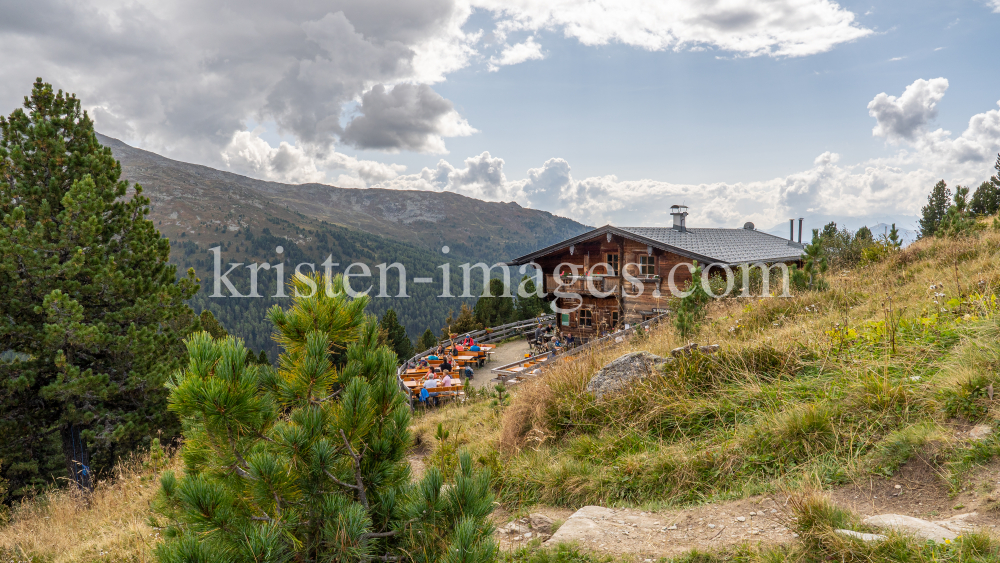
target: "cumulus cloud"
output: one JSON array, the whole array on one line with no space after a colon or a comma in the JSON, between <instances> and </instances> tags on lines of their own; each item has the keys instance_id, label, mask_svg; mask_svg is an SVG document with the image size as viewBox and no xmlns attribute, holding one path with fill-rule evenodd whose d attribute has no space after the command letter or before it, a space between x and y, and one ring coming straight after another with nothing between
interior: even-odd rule
<instances>
[{"instance_id":1,"label":"cumulus cloud","mask_svg":"<svg viewBox=\"0 0 1000 563\"><path fill-rule=\"evenodd\" d=\"M768 2L737 1L727 2L693 2L681 0L666 0L652 3L644 0L594 0L586 2L570 0L473 0L475 5L498 14L498 31L500 35L523 30L535 31L546 29L558 30L586 45L603 45L614 42L650 50L679 50L710 47L745 56L761 56L798 57L828 51L837 45L870 35L873 31L857 24L853 13L830 0L779 0Z\"/></svg>"},{"instance_id":2,"label":"cumulus cloud","mask_svg":"<svg viewBox=\"0 0 1000 563\"><path fill-rule=\"evenodd\" d=\"M215 166L225 165L235 133L246 132L246 121L274 123L302 152L319 154L333 150L343 134L342 112L376 85L418 84L443 80L446 74L471 63L481 33L465 33L461 28L472 8L454 0L381 0L372 3L346 0L243 4L237 9L220 0L184 0L166 4L149 0L86 0L70 3L41 0L6 5L0 28L0 47L6 55L0 60L0 103L9 110L16 107L36 76L52 81L55 86L77 93L94 116L98 129L140 146L179 159ZM407 145L440 151L451 133L467 134L471 127L454 113L438 119L438 129L425 127L422 140L419 128L400 133ZM428 109L420 104L395 108L397 114L410 108L418 112ZM299 175L311 176L307 167Z\"/></svg>"},{"instance_id":3,"label":"cumulus cloud","mask_svg":"<svg viewBox=\"0 0 1000 563\"><path fill-rule=\"evenodd\" d=\"M457 168L445 160L440 160L435 168L424 168L420 173L401 176L376 185L381 188L450 191L479 199L494 201L516 199L518 195L517 187L508 182L503 171L504 163L503 158L495 158L488 152L484 152L479 155L464 159L465 168Z\"/></svg>"},{"instance_id":4,"label":"cumulus cloud","mask_svg":"<svg viewBox=\"0 0 1000 563\"><path fill-rule=\"evenodd\" d=\"M523 42L512 45L505 44L504 48L499 57L495 56L491 57L488 66L490 72L498 72L502 66L506 66L518 64L531 60L539 60L545 58L541 50L541 45L535 42L533 35Z\"/></svg>"},{"instance_id":5,"label":"cumulus cloud","mask_svg":"<svg viewBox=\"0 0 1000 563\"><path fill-rule=\"evenodd\" d=\"M492 200L512 200L526 206L541 208L591 224L643 225L670 224L669 205L683 203L690 206L689 225L738 227L748 220L765 227L783 222L790 216L810 214L845 217L917 215L932 184L943 177L948 183L975 186L993 173L992 163L1000 148L1000 107L973 115L960 136L941 129L931 131L927 126L947 86L946 79L916 80L898 97L879 94L868 106L878 124L875 129L905 145L892 156L845 164L839 154L827 151L817 156L809 169L758 182L681 184L649 179L623 181L612 175L576 179L568 161L553 157L518 180L507 180L502 171L503 161L486 153L466 160L466 169L456 169L443 160L433 170L425 168L420 174L402 175L380 186L397 188L450 190ZM490 188L469 190L461 178L471 178L478 162L492 161L496 172L488 182L476 183Z\"/></svg>"},{"instance_id":6,"label":"cumulus cloud","mask_svg":"<svg viewBox=\"0 0 1000 563\"><path fill-rule=\"evenodd\" d=\"M227 167L239 173L267 180L289 183L327 182L328 171L344 170L350 173L338 175L337 184L346 187L361 187L394 179L405 170L405 166L369 160L361 160L338 152L314 151L282 141L278 147L273 147L259 135L262 131L258 128L253 131L239 131L221 153Z\"/></svg>"},{"instance_id":7,"label":"cumulus cloud","mask_svg":"<svg viewBox=\"0 0 1000 563\"><path fill-rule=\"evenodd\" d=\"M884 137L891 141L906 140L913 140L926 129L927 124L937 116L937 104L944 96L949 84L946 78L936 78L931 80L918 79L906 88L902 95L898 97L881 92L868 104L869 114L876 119L877 124L873 130L873 135Z\"/></svg>"},{"instance_id":8,"label":"cumulus cloud","mask_svg":"<svg viewBox=\"0 0 1000 563\"><path fill-rule=\"evenodd\" d=\"M360 110L363 115L355 118L349 123L342 136L344 141L360 148L394 151L405 150L432 153L447 153L443 137L467 136L477 131L455 111L452 103L435 92L427 85L400 84L388 90L382 85L377 85L363 95Z\"/></svg>"}]
</instances>

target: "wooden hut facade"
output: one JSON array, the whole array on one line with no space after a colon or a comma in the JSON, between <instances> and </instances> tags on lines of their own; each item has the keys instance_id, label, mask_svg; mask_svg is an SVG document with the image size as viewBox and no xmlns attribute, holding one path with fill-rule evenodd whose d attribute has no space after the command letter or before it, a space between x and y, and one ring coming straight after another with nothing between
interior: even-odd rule
<instances>
[{"instance_id":1,"label":"wooden hut facade","mask_svg":"<svg viewBox=\"0 0 1000 563\"><path fill-rule=\"evenodd\" d=\"M512 260L509 265L535 264L543 271L546 298L556 300L558 307L572 312L557 315L560 331L584 340L615 330L624 324L633 324L666 312L671 294L668 284L672 271L675 286L682 289L691 278L690 268L680 264L690 264L696 260L700 265L721 264L732 266L762 262L766 264L799 262L803 248L802 243L758 231L751 222L738 229L706 228L686 228L686 207L674 206L672 210L673 227L619 227L607 225ZM622 265L632 279L622 275Z\"/></svg>"}]
</instances>

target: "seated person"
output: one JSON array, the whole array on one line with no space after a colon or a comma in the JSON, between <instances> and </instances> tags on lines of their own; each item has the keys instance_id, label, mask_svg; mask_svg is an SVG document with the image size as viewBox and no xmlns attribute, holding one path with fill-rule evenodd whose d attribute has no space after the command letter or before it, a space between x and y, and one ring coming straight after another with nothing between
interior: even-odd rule
<instances>
[{"instance_id":1,"label":"seated person","mask_svg":"<svg viewBox=\"0 0 1000 563\"><path fill-rule=\"evenodd\" d=\"M575 343L575 339L574 335L570 334L569 334L566 339L566 346L568 347L572 347Z\"/></svg>"},{"instance_id":2,"label":"seated person","mask_svg":"<svg viewBox=\"0 0 1000 563\"><path fill-rule=\"evenodd\" d=\"M469 348L470 352L471 351L477 352L481 350L480 346L476 345L478 344L473 343Z\"/></svg>"},{"instance_id":3,"label":"seated person","mask_svg":"<svg viewBox=\"0 0 1000 563\"><path fill-rule=\"evenodd\" d=\"M450 372L453 366L452 360L451 356L446 356L443 361L443 362L440 366L441 370L445 372Z\"/></svg>"},{"instance_id":4,"label":"seated person","mask_svg":"<svg viewBox=\"0 0 1000 563\"><path fill-rule=\"evenodd\" d=\"M440 359L438 355L434 354L431 355L427 357L427 360L438 360Z\"/></svg>"},{"instance_id":5,"label":"seated person","mask_svg":"<svg viewBox=\"0 0 1000 563\"><path fill-rule=\"evenodd\" d=\"M436 350L436 355L439 356L443 356L445 352L445 348L443 344L439 344Z\"/></svg>"},{"instance_id":6,"label":"seated person","mask_svg":"<svg viewBox=\"0 0 1000 563\"><path fill-rule=\"evenodd\" d=\"M419 368L425 368L429 366L429 364L426 358L423 359L422 358L418 364Z\"/></svg>"},{"instance_id":7,"label":"seated person","mask_svg":"<svg viewBox=\"0 0 1000 563\"><path fill-rule=\"evenodd\" d=\"M422 387L427 390L430 397L434 399L435 406L439 406L439 393L432 390L440 386L439 381L434 375L430 374L424 378Z\"/></svg>"},{"instance_id":8,"label":"seated person","mask_svg":"<svg viewBox=\"0 0 1000 563\"><path fill-rule=\"evenodd\" d=\"M454 347L454 351L456 352L460 352L465 350L465 347L461 344L459 344Z\"/></svg>"},{"instance_id":9,"label":"seated person","mask_svg":"<svg viewBox=\"0 0 1000 563\"><path fill-rule=\"evenodd\" d=\"M453 385L454 383L451 378L449 374L445 374L443 378L441 380L441 387L449 387Z\"/></svg>"}]
</instances>

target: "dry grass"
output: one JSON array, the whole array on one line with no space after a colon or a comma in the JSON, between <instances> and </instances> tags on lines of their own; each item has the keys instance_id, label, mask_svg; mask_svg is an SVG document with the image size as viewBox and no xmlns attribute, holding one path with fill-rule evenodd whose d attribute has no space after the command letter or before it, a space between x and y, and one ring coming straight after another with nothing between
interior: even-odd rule
<instances>
[{"instance_id":1,"label":"dry grass","mask_svg":"<svg viewBox=\"0 0 1000 563\"><path fill-rule=\"evenodd\" d=\"M150 562L155 560L152 553L154 546L160 539L159 533L148 525L149 504L159 488L159 473L165 468L152 466L149 456L136 456L117 465L114 478L98 483L89 499L72 489L60 489L22 502L12 509L9 522L0 529L0 557L1 561L66 563L79 561ZM168 466L176 471L180 469L179 455Z\"/></svg>"},{"instance_id":2,"label":"dry grass","mask_svg":"<svg viewBox=\"0 0 1000 563\"><path fill-rule=\"evenodd\" d=\"M537 502L570 506L593 503L655 506L745 496L794 485L808 476L817 475L828 485L891 469L923 447L944 449L943 463L969 468L947 457L977 459L990 453L965 454L948 440L956 414L962 423L998 418L998 404L977 396L1000 368L1000 331L993 310L974 310L974 293L995 294L1000 286L1000 233L986 230L974 238L921 241L881 263L827 273L829 292L802 292L790 298L732 299L714 303L695 341L722 345L716 367L682 366L598 403L584 388L596 370L626 352L642 350L662 355L683 344L669 324L613 347L594 350L552 367L543 377L518 385L498 427L484 425L472 441L482 461L502 470L496 484L500 500L510 509ZM957 316L948 301L958 296L965 302ZM941 323L925 330L920 323L938 315ZM431 414L435 424L451 416L443 412ZM965 311L979 319L962 319ZM459 418L466 407L452 410Z\"/></svg>"}]
</instances>

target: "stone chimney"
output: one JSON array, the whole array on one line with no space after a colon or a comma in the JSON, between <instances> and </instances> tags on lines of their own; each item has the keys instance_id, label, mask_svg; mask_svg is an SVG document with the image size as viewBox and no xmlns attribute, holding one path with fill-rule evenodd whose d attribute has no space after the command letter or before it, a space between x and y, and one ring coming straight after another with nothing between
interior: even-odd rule
<instances>
[{"instance_id":1,"label":"stone chimney","mask_svg":"<svg viewBox=\"0 0 1000 563\"><path fill-rule=\"evenodd\" d=\"M671 208L671 214L673 218L673 229L683 232L686 232L686 216L688 215L687 206L681 205L673 205Z\"/></svg>"}]
</instances>

